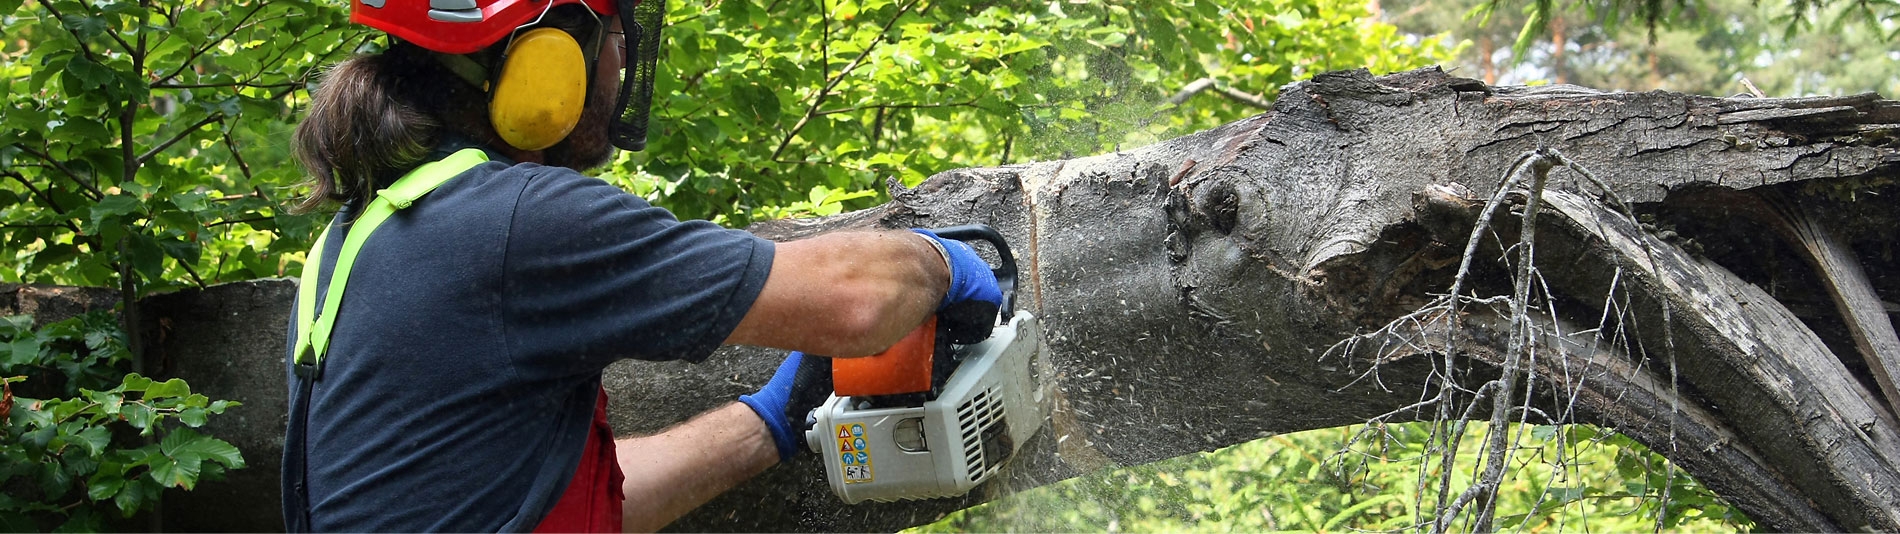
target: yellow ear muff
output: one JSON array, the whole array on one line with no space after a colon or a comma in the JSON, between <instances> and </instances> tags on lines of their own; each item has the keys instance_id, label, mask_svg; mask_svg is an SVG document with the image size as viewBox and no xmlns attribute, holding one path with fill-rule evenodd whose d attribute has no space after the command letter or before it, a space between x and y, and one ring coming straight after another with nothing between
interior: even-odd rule
<instances>
[{"instance_id":1,"label":"yellow ear muff","mask_svg":"<svg viewBox=\"0 0 1900 534\"><path fill-rule=\"evenodd\" d=\"M490 122L504 141L521 150L540 150L552 146L567 136L579 120L584 104L588 77L586 63L579 45L570 35L559 29L543 27L530 30L515 38L508 48L505 61L490 98Z\"/></svg>"}]
</instances>

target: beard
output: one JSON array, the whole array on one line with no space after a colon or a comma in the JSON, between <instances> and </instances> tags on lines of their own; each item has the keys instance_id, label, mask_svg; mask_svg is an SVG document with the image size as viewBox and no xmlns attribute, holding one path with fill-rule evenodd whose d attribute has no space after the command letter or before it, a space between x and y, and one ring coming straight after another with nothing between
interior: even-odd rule
<instances>
[{"instance_id":1,"label":"beard","mask_svg":"<svg viewBox=\"0 0 1900 534\"><path fill-rule=\"evenodd\" d=\"M610 140L609 128L616 114L615 106L619 83L618 76L595 76L578 122L569 135L560 142L544 150L543 155L546 164L584 171L600 167L611 161L615 149Z\"/></svg>"}]
</instances>

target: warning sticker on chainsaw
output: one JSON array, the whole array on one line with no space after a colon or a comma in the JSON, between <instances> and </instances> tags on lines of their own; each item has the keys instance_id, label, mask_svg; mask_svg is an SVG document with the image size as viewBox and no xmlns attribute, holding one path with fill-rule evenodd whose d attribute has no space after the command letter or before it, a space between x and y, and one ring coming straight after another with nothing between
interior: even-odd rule
<instances>
[{"instance_id":1,"label":"warning sticker on chainsaw","mask_svg":"<svg viewBox=\"0 0 1900 534\"><path fill-rule=\"evenodd\" d=\"M872 461L866 442L864 425L859 423L837 425L836 437L844 481L848 484L871 482L873 478Z\"/></svg>"}]
</instances>

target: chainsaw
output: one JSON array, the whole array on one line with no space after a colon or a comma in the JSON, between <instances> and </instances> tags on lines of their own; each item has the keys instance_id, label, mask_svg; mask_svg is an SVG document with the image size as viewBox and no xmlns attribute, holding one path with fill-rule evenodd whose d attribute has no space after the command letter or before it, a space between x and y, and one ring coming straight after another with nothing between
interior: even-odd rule
<instances>
[{"instance_id":1,"label":"chainsaw","mask_svg":"<svg viewBox=\"0 0 1900 534\"><path fill-rule=\"evenodd\" d=\"M1004 298L999 310L984 309L977 325L993 324L989 331L955 331L939 324L936 315L885 352L871 357L833 360L833 394L807 417L806 445L823 455L830 487L846 504L961 496L996 475L1042 424L1044 396L1032 372L1041 350L1041 329L1033 314L1014 309L1017 270L1015 260L1002 235L986 225L968 225L934 230L940 237L964 241L983 240L995 245L1001 264L993 270Z\"/></svg>"}]
</instances>

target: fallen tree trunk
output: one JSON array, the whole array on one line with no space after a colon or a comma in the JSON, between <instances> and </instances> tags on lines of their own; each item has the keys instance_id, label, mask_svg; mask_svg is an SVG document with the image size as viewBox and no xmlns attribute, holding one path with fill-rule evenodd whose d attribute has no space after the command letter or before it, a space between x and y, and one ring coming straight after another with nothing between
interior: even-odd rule
<instances>
[{"instance_id":1,"label":"fallen tree trunk","mask_svg":"<svg viewBox=\"0 0 1900 534\"><path fill-rule=\"evenodd\" d=\"M818 221L781 221L753 229L782 239L845 227L989 223L1008 235L1025 270L1018 304L1044 319L1046 352L1040 375L1056 392L1051 419L1001 481L962 499L846 506L831 496L813 456L780 467L679 521L674 530L890 530L926 522L1009 490L1044 484L1109 466L1140 464L1286 432L1381 421L1487 417L1496 398L1511 421L1590 423L1624 432L1664 454L1771 530L1900 530L1900 435L1873 366L1855 349L1872 299L1895 300L1900 270L1889 250L1900 207L1881 201L1900 168L1900 104L1870 95L1809 99L1724 99L1667 93L1602 93L1573 87L1495 88L1428 69L1375 78L1363 72L1332 73L1288 87L1267 114L1141 149L1083 159L943 172L881 207ZM651 432L758 387L782 355L732 348L699 365L627 362L609 372L616 430ZM1760 226L1728 196L1768 193L1795 202L1838 243L1827 261L1857 260L1866 276L1844 281L1811 267L1805 253ZM256 447L234 437L260 470L282 428L278 412L240 412L248 423L217 435L256 434ZM283 392L283 373L245 369L246 393L209 393L259 406ZM209 507L193 495L168 497L166 518L182 528ZM165 346L182 374L213 372L217 361L189 362L193 349ZM282 335L284 316L260 313L250 328ZM275 480L232 492L275 503ZM1860 288L1847 306L1829 301L1830 286ZM1519 212L1539 213L1527 246ZM1481 510L1484 489L1450 488L1465 497ZM244 293L287 300L291 291L247 289ZM281 365L281 345L253 356ZM1837 310L1858 310L1851 328ZM236 522L258 531L278 522Z\"/></svg>"},{"instance_id":2,"label":"fallen tree trunk","mask_svg":"<svg viewBox=\"0 0 1900 534\"><path fill-rule=\"evenodd\" d=\"M1270 113L1143 149L1085 159L947 172L875 209L818 222L786 222L758 229L780 238L857 225L934 226L982 220L1003 229L1026 260L1023 304L1046 320L1049 378L1060 392L1053 421L1008 482L1021 488L1112 465L1134 465L1284 432L1388 420L1435 419L1477 400L1438 392L1477 389L1501 373L1512 328L1531 328L1526 384L1506 396L1532 396L1547 419L1515 415L1510 420L1590 423L1623 431L1672 459L1772 530L1900 529L1900 441L1874 376L1826 295L1827 273L1812 271L1790 245L1770 242L1738 206L1710 200L1709 190L1785 194L1809 205L1842 240L1857 247L1876 294L1895 295L1894 264L1887 250L1895 208L1874 203L1900 167L1900 105L1871 95L1808 99L1723 99L1667 93L1605 93L1570 87L1496 89L1430 69L1377 78L1362 72L1328 74L1288 88ZM1459 191L1497 191L1517 163L1542 147L1565 158L1552 169L1536 268L1535 320L1515 326L1509 313L1470 304L1459 321L1419 321L1408 343L1391 330L1342 352L1336 344L1445 300L1484 199ZM838 506L825 492L814 465L792 465L685 520L678 529L892 529L922 522L975 501ZM1512 265L1495 260L1520 231L1515 215L1499 214L1462 287L1469 299L1513 295ZM741 376L760 376L769 356L754 356ZM686 394L674 389L643 400L654 403ZM1458 406L1446 412L1420 398ZM1505 202L1524 210L1522 194Z\"/></svg>"}]
</instances>

